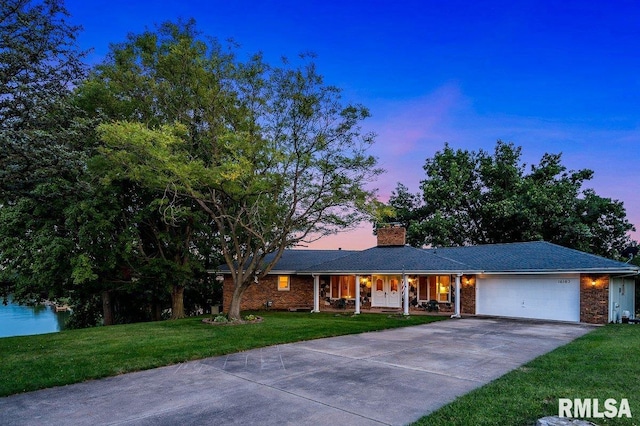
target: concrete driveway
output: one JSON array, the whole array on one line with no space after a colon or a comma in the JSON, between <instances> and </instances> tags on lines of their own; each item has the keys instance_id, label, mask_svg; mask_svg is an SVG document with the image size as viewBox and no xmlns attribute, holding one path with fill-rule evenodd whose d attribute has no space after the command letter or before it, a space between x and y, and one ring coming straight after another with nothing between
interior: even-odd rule
<instances>
[{"instance_id":1,"label":"concrete driveway","mask_svg":"<svg viewBox=\"0 0 640 426\"><path fill-rule=\"evenodd\" d=\"M589 325L494 319L470 318L444 321L425 325L282 345L197 361L68 386L0 398L0 425L66 424L83 425L163 425L214 424L265 425L303 424L324 425L348 424L353 425L405 424L414 421L478 387L557 347L561 346L593 329Z\"/></svg>"}]
</instances>

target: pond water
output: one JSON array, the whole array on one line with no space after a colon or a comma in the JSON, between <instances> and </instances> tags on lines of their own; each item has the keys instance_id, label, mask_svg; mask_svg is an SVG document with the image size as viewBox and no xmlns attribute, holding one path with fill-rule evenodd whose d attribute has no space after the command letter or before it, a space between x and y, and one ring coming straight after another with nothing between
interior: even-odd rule
<instances>
[{"instance_id":1,"label":"pond water","mask_svg":"<svg viewBox=\"0 0 640 426\"><path fill-rule=\"evenodd\" d=\"M50 306L27 306L16 304L9 297L9 303L5 306L0 298L0 338L4 337L39 334L58 332L64 329L64 325L70 314L69 312L55 312L54 308Z\"/></svg>"}]
</instances>

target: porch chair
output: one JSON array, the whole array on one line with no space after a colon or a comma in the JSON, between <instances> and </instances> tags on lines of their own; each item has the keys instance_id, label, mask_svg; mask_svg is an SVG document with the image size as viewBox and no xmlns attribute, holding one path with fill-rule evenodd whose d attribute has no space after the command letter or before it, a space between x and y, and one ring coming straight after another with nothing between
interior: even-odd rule
<instances>
[{"instance_id":1,"label":"porch chair","mask_svg":"<svg viewBox=\"0 0 640 426\"><path fill-rule=\"evenodd\" d=\"M426 310L424 311L433 312L433 311L438 312L439 310L439 305L437 301L435 300L430 300L427 302L422 302L422 307Z\"/></svg>"}]
</instances>

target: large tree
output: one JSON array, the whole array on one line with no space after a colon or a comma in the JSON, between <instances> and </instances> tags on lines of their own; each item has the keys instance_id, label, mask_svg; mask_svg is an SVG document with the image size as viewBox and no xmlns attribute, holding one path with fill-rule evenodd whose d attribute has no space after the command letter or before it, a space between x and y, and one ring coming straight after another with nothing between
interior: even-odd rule
<instances>
[{"instance_id":1,"label":"large tree","mask_svg":"<svg viewBox=\"0 0 640 426\"><path fill-rule=\"evenodd\" d=\"M198 87L216 90L201 99L208 115L203 122L201 114L190 114L191 119L158 127L145 123L126 121L100 126L100 131L107 147L103 153L128 176L146 187L159 189L193 200L212 222L217 233L219 248L234 280L235 288L228 312L231 319L239 319L241 298L245 291L268 273L286 248L349 228L364 217L373 200L373 192L364 188L380 172L373 157L365 153L374 137L360 131L359 122L368 116L368 111L360 105L343 105L338 88L325 84L312 63L305 59L300 66L268 66L258 55L243 63L238 61L224 72L204 69L198 80ZM193 151L194 134L200 127L208 130L198 145L202 150ZM272 261L265 261L267 255L273 253Z\"/></svg>"},{"instance_id":2,"label":"large tree","mask_svg":"<svg viewBox=\"0 0 640 426\"><path fill-rule=\"evenodd\" d=\"M79 28L66 22L67 14L60 0L49 0L41 2L26 0L7 0L0 3L0 139L2 155L0 159L0 199L4 203L13 201L23 195L33 195L37 185L65 177L77 168L78 158L74 149L79 139L74 132L72 120L76 113L67 101L74 85L84 76L83 55L76 47L75 41Z\"/></svg>"},{"instance_id":3,"label":"large tree","mask_svg":"<svg viewBox=\"0 0 640 426\"><path fill-rule=\"evenodd\" d=\"M544 154L539 163L527 167L521 160L522 148L498 140L493 154L482 151L453 150L448 144L425 162L426 177L421 184L422 193L418 195L409 194L405 186L399 185L389 202L396 212L394 220L407 223L409 243L418 246L453 246L538 240L543 240L605 256L616 257L630 242L627 233L634 228L627 220L622 202L599 196L591 189L585 189L584 185L594 175L591 170L568 171L561 161L561 154Z\"/></svg>"},{"instance_id":4,"label":"large tree","mask_svg":"<svg viewBox=\"0 0 640 426\"><path fill-rule=\"evenodd\" d=\"M69 281L73 266L69 255L75 248L65 225L63 210L74 203L82 190L77 184L83 172L85 156L81 147L87 122L79 119L78 111L70 101L73 86L85 76L82 60L83 54L76 48L75 39L79 29L67 22L67 13L60 0L36 2L25 0L7 0L0 3L0 272L3 280L12 284L10 289L18 300L33 300L42 296L49 297L61 296Z\"/></svg>"},{"instance_id":5,"label":"large tree","mask_svg":"<svg viewBox=\"0 0 640 426\"><path fill-rule=\"evenodd\" d=\"M78 90L78 104L94 117L105 122L116 120L138 121L153 129L169 124L180 123L189 129L188 155L201 158L210 155L207 150L218 129L232 116L221 113L229 97L222 84L233 65L232 56L213 40L207 45L196 30L194 21L161 24L157 30L129 35L125 42L112 45L106 60L95 68L88 79ZM89 171L103 186L104 190L126 195L113 197L123 203L120 225L134 232L127 249L129 270L138 283L166 282L172 302L172 318L185 317L184 292L202 281L204 268L215 266L210 264L212 250L204 245L214 244L215 229L199 209L195 209L193 200L178 196L167 188L142 184L140 180L106 157L97 154L89 164Z\"/></svg>"}]
</instances>

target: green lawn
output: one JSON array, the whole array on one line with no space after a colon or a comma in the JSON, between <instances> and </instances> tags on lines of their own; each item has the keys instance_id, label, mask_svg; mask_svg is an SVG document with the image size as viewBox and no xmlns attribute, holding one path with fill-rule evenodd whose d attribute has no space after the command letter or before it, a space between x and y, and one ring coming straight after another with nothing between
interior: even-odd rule
<instances>
[{"instance_id":1,"label":"green lawn","mask_svg":"<svg viewBox=\"0 0 640 426\"><path fill-rule=\"evenodd\" d=\"M200 318L73 330L44 335L0 338L0 396L78 382L197 359L231 353L259 347L304 340L421 324L443 319L445 317L415 316L406 317L375 314L364 314L353 316L347 314L268 312L258 314L265 318L262 323L228 326L222 326L203 324Z\"/></svg>"},{"instance_id":2,"label":"green lawn","mask_svg":"<svg viewBox=\"0 0 640 426\"><path fill-rule=\"evenodd\" d=\"M606 325L552 352L537 359L481 388L466 395L415 423L415 425L534 425L537 418L558 414L558 398L599 398L601 410L606 398L614 398L620 403L622 398L627 398L633 418L588 419L600 425L640 425L640 325Z\"/></svg>"}]
</instances>

